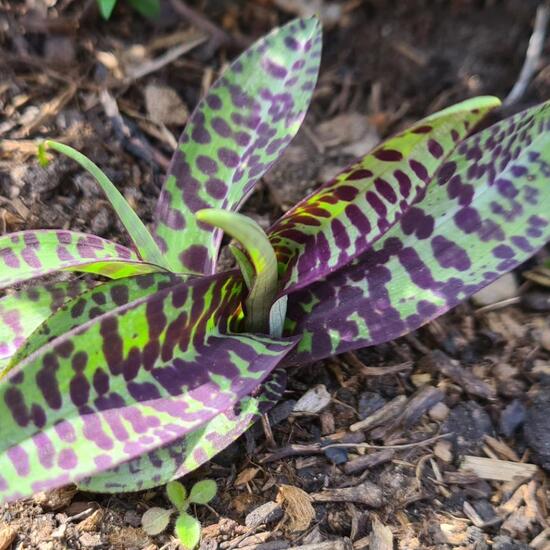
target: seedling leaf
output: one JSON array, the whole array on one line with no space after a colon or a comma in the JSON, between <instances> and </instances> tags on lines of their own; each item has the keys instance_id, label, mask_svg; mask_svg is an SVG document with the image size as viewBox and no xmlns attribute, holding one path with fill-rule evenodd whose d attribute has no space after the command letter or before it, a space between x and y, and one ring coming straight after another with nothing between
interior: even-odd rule
<instances>
[{"instance_id":1,"label":"seedling leaf","mask_svg":"<svg viewBox=\"0 0 550 550\"><path fill-rule=\"evenodd\" d=\"M190 492L189 498L189 502L197 504L206 504L212 500L215 496L217 491L217 486L215 481L206 479L208 480L202 480L195 483Z\"/></svg>"}]
</instances>

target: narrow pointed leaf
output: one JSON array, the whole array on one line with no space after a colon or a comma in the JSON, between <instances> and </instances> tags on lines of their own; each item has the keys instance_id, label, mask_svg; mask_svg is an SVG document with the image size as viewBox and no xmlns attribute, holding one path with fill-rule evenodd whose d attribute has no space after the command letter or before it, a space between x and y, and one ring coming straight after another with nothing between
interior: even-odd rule
<instances>
[{"instance_id":1,"label":"narrow pointed leaf","mask_svg":"<svg viewBox=\"0 0 550 550\"><path fill-rule=\"evenodd\" d=\"M31 230L13 233L0 237L0 288L5 288L17 283L57 271L64 270L87 272L117 278L157 271L164 271L159 266L141 261L129 248L93 235L63 230Z\"/></svg>"},{"instance_id":2,"label":"narrow pointed leaf","mask_svg":"<svg viewBox=\"0 0 550 550\"><path fill-rule=\"evenodd\" d=\"M292 295L289 304L287 330L304 335L293 361L309 361L333 354L390 340L417 328L440 315L530 257L550 239L550 102L505 120L467 139L440 169L424 197L412 207L397 225L349 267L335 273L326 279Z\"/></svg>"},{"instance_id":3,"label":"narrow pointed leaf","mask_svg":"<svg viewBox=\"0 0 550 550\"><path fill-rule=\"evenodd\" d=\"M293 339L277 339L244 334L222 334L240 314L243 280L219 275L206 278L193 278L98 316L41 347L16 365L0 383L0 501L6 501L73 482L105 470L171 443L202 426L221 412L230 408L261 383L296 343Z\"/></svg>"},{"instance_id":4,"label":"narrow pointed leaf","mask_svg":"<svg viewBox=\"0 0 550 550\"><path fill-rule=\"evenodd\" d=\"M165 267L165 260L152 236L139 217L120 192L100 168L84 155L70 146L46 139L44 146L66 155L77 163L94 177L112 206L136 247L142 260Z\"/></svg>"},{"instance_id":5,"label":"narrow pointed leaf","mask_svg":"<svg viewBox=\"0 0 550 550\"><path fill-rule=\"evenodd\" d=\"M286 384L285 370L280 369L275 371L270 379L263 383L258 396L246 396L237 405L220 413L202 427L169 445L138 457L117 467L80 482L78 487L87 491L112 493L138 491L167 483L170 479L177 479L196 469L236 440L240 436L281 398Z\"/></svg>"},{"instance_id":6,"label":"narrow pointed leaf","mask_svg":"<svg viewBox=\"0 0 550 550\"><path fill-rule=\"evenodd\" d=\"M280 273L284 278L285 291L290 292L322 278L346 264L366 250L397 221L424 190L443 161L487 113L499 105L499 99L492 97L478 97L458 104L426 118L380 145L362 159L305 199L279 220L270 233L270 238L278 256Z\"/></svg>"},{"instance_id":7,"label":"narrow pointed leaf","mask_svg":"<svg viewBox=\"0 0 550 550\"><path fill-rule=\"evenodd\" d=\"M307 110L316 81L321 51L321 34L318 20L314 18L306 20L296 20L273 32L257 42L237 59L211 88L195 110L182 135L168 171L168 176L160 197L156 214L156 239L173 270L177 272L214 273L222 231L198 223L194 215L199 210L207 208L238 209L252 191L256 183L295 135Z\"/></svg>"},{"instance_id":8,"label":"narrow pointed leaf","mask_svg":"<svg viewBox=\"0 0 550 550\"><path fill-rule=\"evenodd\" d=\"M7 294L0 299L0 372L5 368L10 358L23 344L28 336L43 322L65 303L84 291L89 285L80 280L40 286L35 286Z\"/></svg>"}]
</instances>

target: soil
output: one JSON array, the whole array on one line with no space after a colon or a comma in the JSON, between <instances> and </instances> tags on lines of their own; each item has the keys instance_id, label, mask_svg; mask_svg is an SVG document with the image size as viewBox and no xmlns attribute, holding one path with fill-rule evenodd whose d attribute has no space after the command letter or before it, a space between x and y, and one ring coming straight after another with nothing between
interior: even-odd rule
<instances>
[{"instance_id":1,"label":"soil","mask_svg":"<svg viewBox=\"0 0 550 550\"><path fill-rule=\"evenodd\" d=\"M94 1L54 0L0 1L0 229L3 233L29 228L71 228L126 242L125 232L92 180L72 163L57 157L45 171L35 159L36 141L47 136L70 143L101 165L148 224L169 158L187 115L226 62L269 29L311 9L322 14L325 30L321 76L304 128L246 205L245 211L267 226L306 193L389 134L431 112L468 97L490 93L504 98L518 78L532 30L538 1L488 0L348 0L340 2L284 0L164 2L158 22L143 20L121 0L110 22L99 18ZM548 290L525 277L549 255L546 250L491 289L483 307L469 302L403 339L292 370L285 398L270 414L271 431L258 425L209 463L183 480L186 485L205 477L217 480L220 492L211 505L194 510L204 526L202 549L274 550L299 547L310 549L446 549L541 550L550 548L550 327ZM155 550L179 547L170 530L150 537L141 528L141 516L151 506L169 507L162 488L137 494L96 495L69 488L3 507L0 519L0 549L114 548ZM550 43L547 39L535 76L521 100L507 110L516 110L550 98ZM294 413L295 401L312 390L321 411ZM150 60L183 43L189 50L159 69ZM500 307L501 297L517 297L511 306ZM501 479L507 467L520 476ZM475 473L460 466L465 457Z\"/></svg>"}]
</instances>

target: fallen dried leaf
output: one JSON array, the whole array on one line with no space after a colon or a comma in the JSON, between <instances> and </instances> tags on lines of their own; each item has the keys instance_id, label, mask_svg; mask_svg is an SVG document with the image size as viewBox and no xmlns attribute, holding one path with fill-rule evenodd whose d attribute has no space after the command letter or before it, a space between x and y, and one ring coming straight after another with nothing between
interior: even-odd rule
<instances>
[{"instance_id":1,"label":"fallen dried leaf","mask_svg":"<svg viewBox=\"0 0 550 550\"><path fill-rule=\"evenodd\" d=\"M288 485L281 485L276 498L276 502L282 505L285 515L283 519L283 524L289 532L296 532L303 531L308 528L315 517L315 511L311 503L311 497L304 491L300 488Z\"/></svg>"}]
</instances>

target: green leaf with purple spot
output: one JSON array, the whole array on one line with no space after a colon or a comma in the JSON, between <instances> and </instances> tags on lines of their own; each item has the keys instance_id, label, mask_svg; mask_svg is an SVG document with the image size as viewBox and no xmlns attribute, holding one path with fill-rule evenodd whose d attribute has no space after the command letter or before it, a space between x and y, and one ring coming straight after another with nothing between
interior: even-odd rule
<instances>
[{"instance_id":1,"label":"green leaf with purple spot","mask_svg":"<svg viewBox=\"0 0 550 550\"><path fill-rule=\"evenodd\" d=\"M7 294L0 299L0 373L6 367L11 357L24 343L27 337L42 323L64 304L80 294L91 285L81 280L51 284L43 286L34 286L18 291Z\"/></svg>"},{"instance_id":2,"label":"green leaf with purple spot","mask_svg":"<svg viewBox=\"0 0 550 550\"><path fill-rule=\"evenodd\" d=\"M93 318L77 328L52 340L17 364L0 383L0 415L4 420L0 425L0 497L3 502L73 482L128 461L171 443L201 427L221 412L228 410L262 382L295 344L294 339L280 339L244 334L226 334L232 323L241 315L242 280L219 275L209 277L193 278Z\"/></svg>"},{"instance_id":3,"label":"green leaf with purple spot","mask_svg":"<svg viewBox=\"0 0 550 550\"><path fill-rule=\"evenodd\" d=\"M80 489L93 492L104 492L111 493L140 491L164 484L173 479L177 479L195 470L236 440L240 436L281 398L286 384L285 370L275 370L271 377L261 385L259 396L246 396L234 407L221 412L202 427L169 445L138 457L131 461L82 481L78 484Z\"/></svg>"},{"instance_id":4,"label":"green leaf with purple spot","mask_svg":"<svg viewBox=\"0 0 550 550\"><path fill-rule=\"evenodd\" d=\"M198 223L194 215L199 210L207 208L238 209L250 194L259 179L279 156L298 130L308 108L317 77L321 52L321 33L319 21L315 18L305 20L296 20L274 31L257 42L237 59L211 88L195 110L182 135L168 171L168 175L159 199L156 215L156 241L174 272L214 273L222 234L220 230Z\"/></svg>"},{"instance_id":5,"label":"green leaf with purple spot","mask_svg":"<svg viewBox=\"0 0 550 550\"><path fill-rule=\"evenodd\" d=\"M278 256L280 275L283 279L283 288L286 293L308 285L347 264L367 249L395 223L399 220L430 182L439 166L487 113L499 105L500 101L493 97L477 97L452 106L424 119L385 142L302 201L278 221L270 232L270 239Z\"/></svg>"},{"instance_id":6,"label":"green leaf with purple spot","mask_svg":"<svg viewBox=\"0 0 550 550\"><path fill-rule=\"evenodd\" d=\"M550 102L520 113L468 138L440 168L425 194L382 239L350 265L325 279L291 295L286 328L288 332L302 335L302 341L290 361L310 361L348 350L388 341L413 330L442 314L530 257L550 239Z\"/></svg>"},{"instance_id":7,"label":"green leaf with purple spot","mask_svg":"<svg viewBox=\"0 0 550 550\"><path fill-rule=\"evenodd\" d=\"M99 274L111 278L118 278L164 270L159 266L141 261L133 251L121 245L93 235L64 230L31 230L8 234L0 237L0 289L34 278L62 270L77 271Z\"/></svg>"}]
</instances>

